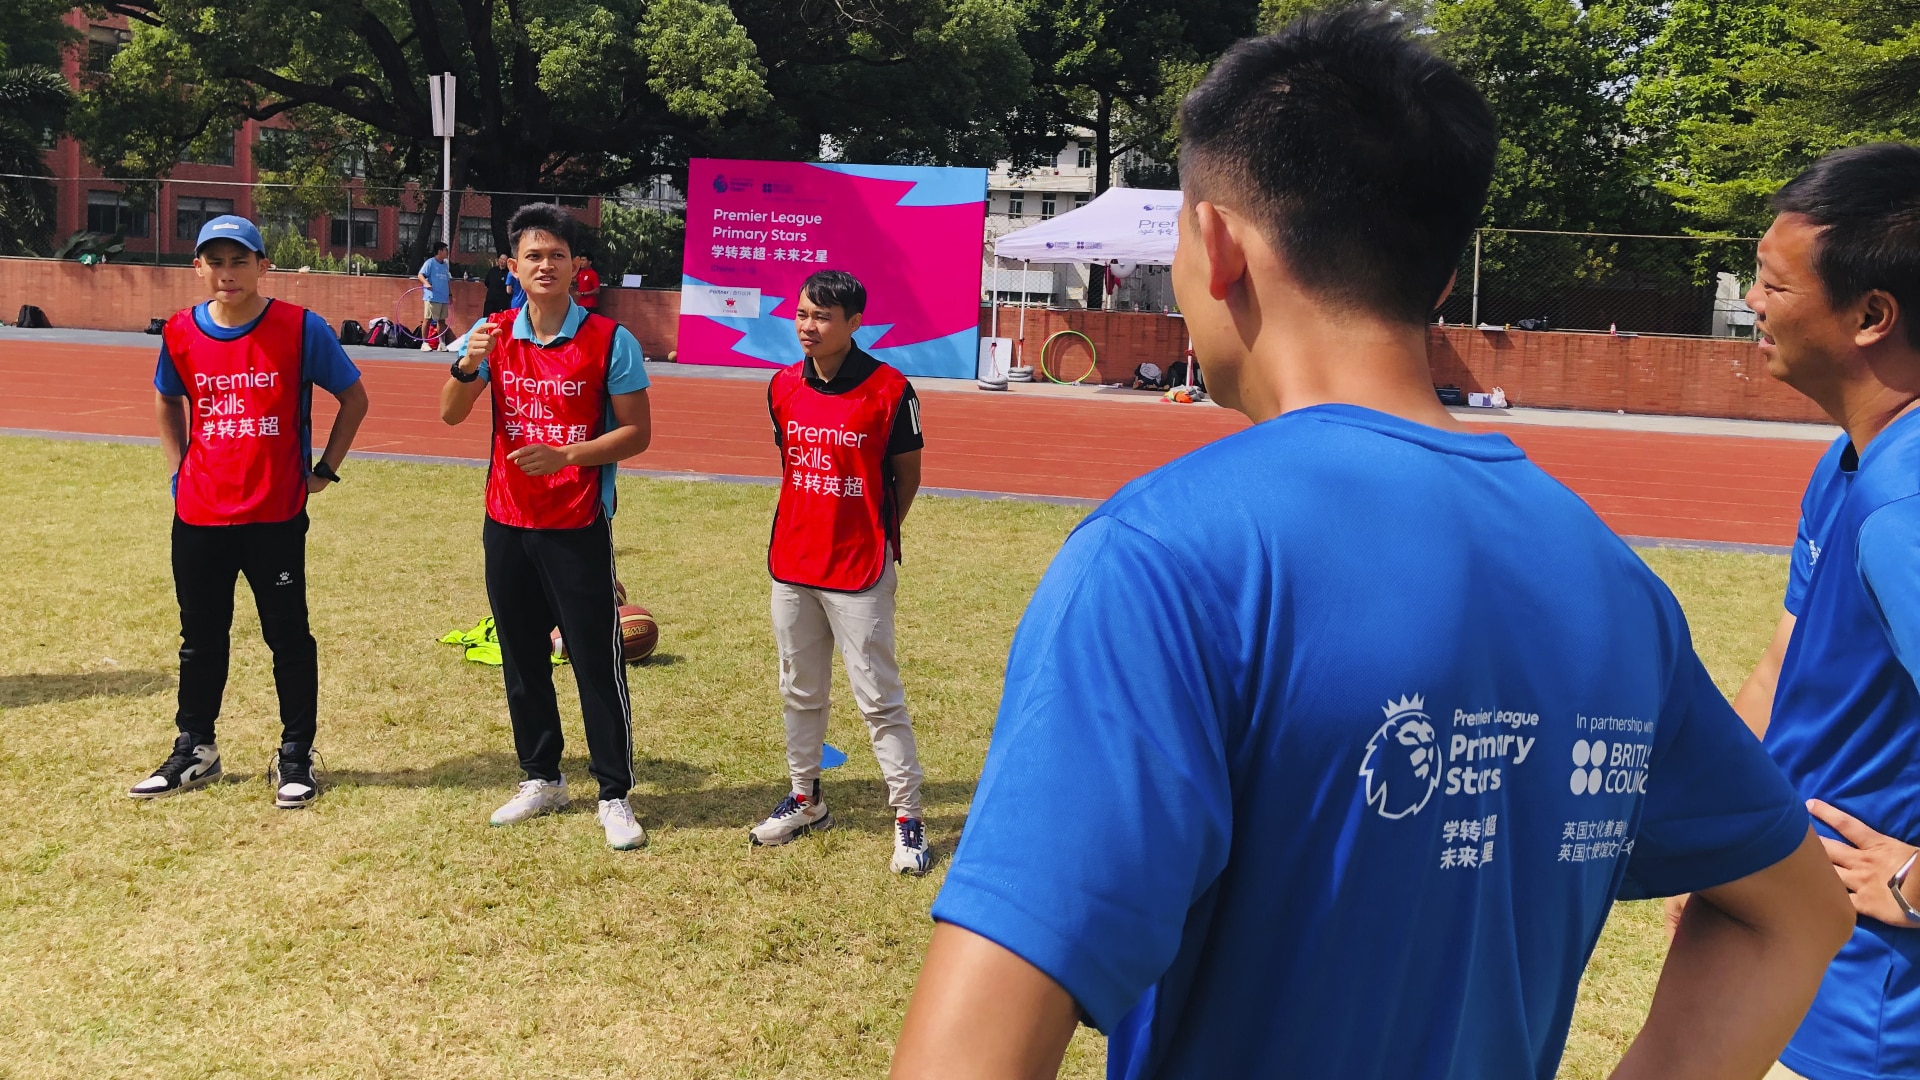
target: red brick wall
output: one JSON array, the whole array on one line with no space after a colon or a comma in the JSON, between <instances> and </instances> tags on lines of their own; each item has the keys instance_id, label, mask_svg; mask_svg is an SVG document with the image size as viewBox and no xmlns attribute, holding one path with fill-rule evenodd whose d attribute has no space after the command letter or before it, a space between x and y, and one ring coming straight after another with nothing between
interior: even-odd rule
<instances>
[{"instance_id":1,"label":"red brick wall","mask_svg":"<svg viewBox=\"0 0 1920 1080\"><path fill-rule=\"evenodd\" d=\"M1434 381L1477 393L1501 386L1517 406L1818 422L1825 416L1801 396L1769 377L1752 344L1729 340L1610 336L1606 334L1501 332L1449 327L1430 330L1430 361ZM134 330L205 297L192 269L114 263L90 268L71 262L0 258L0 317L10 320L21 304L38 304L56 327ZM1094 382L1124 382L1143 360L1165 367L1182 356L1186 344L1184 320L1152 313L1065 311L1029 308L1025 316L1025 359L1037 368L1041 346L1054 332L1069 328L1089 335L1099 352ZM267 277L263 292L315 310L331 323L393 314L410 278L274 272ZM676 346L679 293L665 290L608 289L600 310L630 328L649 358L663 357ZM452 311L457 322L478 318L484 297L479 283L455 282ZM1061 369L1076 373L1085 367L1084 344L1064 341L1054 347ZM1019 339L1021 310L1009 305L1000 309L999 335ZM982 309L981 332L991 329L990 311Z\"/></svg>"},{"instance_id":2,"label":"red brick wall","mask_svg":"<svg viewBox=\"0 0 1920 1080\"><path fill-rule=\"evenodd\" d=\"M1734 340L1660 337L1618 337L1594 333L1493 331L1448 327L1429 331L1429 361L1435 384L1454 384L1466 391L1484 392L1497 385L1503 388L1511 404L1520 406L1784 421L1826 422L1827 417L1806 398L1770 377L1753 343Z\"/></svg>"},{"instance_id":3,"label":"red brick wall","mask_svg":"<svg viewBox=\"0 0 1920 1080\"><path fill-rule=\"evenodd\" d=\"M22 304L39 305L55 328L144 330L150 318L161 318L207 298L193 268L110 263L92 267L50 260L0 259L0 318L11 322ZM349 318L365 323L376 317L396 317L404 294L417 283L411 278L273 271L263 281L262 293L314 310L334 326ZM664 356L676 343L679 293L662 290L605 289L600 311L630 327L649 358ZM480 283L455 281L452 285L452 318L458 326L480 317L484 303L484 288ZM416 322L422 313L409 303L406 313Z\"/></svg>"}]
</instances>

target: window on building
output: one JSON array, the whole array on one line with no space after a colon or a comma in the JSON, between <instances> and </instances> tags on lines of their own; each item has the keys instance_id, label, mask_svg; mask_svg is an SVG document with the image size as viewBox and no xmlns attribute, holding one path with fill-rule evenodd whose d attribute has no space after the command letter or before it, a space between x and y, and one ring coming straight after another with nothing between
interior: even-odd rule
<instances>
[{"instance_id":1,"label":"window on building","mask_svg":"<svg viewBox=\"0 0 1920 1080\"><path fill-rule=\"evenodd\" d=\"M223 135L211 133L191 147L182 159L184 163L207 165L232 166L235 160L235 145L237 132L228 131Z\"/></svg>"},{"instance_id":2,"label":"window on building","mask_svg":"<svg viewBox=\"0 0 1920 1080\"><path fill-rule=\"evenodd\" d=\"M1082 169L1093 168L1093 151L1088 148L1080 148L1077 153L1077 166Z\"/></svg>"},{"instance_id":3,"label":"window on building","mask_svg":"<svg viewBox=\"0 0 1920 1080\"><path fill-rule=\"evenodd\" d=\"M131 31L96 25L88 28L85 56L83 60L83 70L90 75L103 75L108 72L114 55L131 39Z\"/></svg>"},{"instance_id":4,"label":"window on building","mask_svg":"<svg viewBox=\"0 0 1920 1080\"><path fill-rule=\"evenodd\" d=\"M179 197L175 199L176 221L176 238L190 241L196 239L202 227L215 217L234 213L234 200L208 197Z\"/></svg>"},{"instance_id":5,"label":"window on building","mask_svg":"<svg viewBox=\"0 0 1920 1080\"><path fill-rule=\"evenodd\" d=\"M1052 193L1047 193L1042 196L1040 207L1040 217L1044 220L1055 216L1056 210L1056 195Z\"/></svg>"},{"instance_id":6,"label":"window on building","mask_svg":"<svg viewBox=\"0 0 1920 1080\"><path fill-rule=\"evenodd\" d=\"M127 237L144 237L148 235L148 216L145 208L136 208L124 193L112 191L89 191L87 202L87 231L96 233L121 235Z\"/></svg>"},{"instance_id":7,"label":"window on building","mask_svg":"<svg viewBox=\"0 0 1920 1080\"><path fill-rule=\"evenodd\" d=\"M462 216L458 219L457 234L458 251L463 255L492 254L495 245L491 219L487 217L469 216Z\"/></svg>"},{"instance_id":8,"label":"window on building","mask_svg":"<svg viewBox=\"0 0 1920 1080\"><path fill-rule=\"evenodd\" d=\"M1074 208L1078 209L1087 205L1090 197L1088 193L1077 193L1074 197Z\"/></svg>"},{"instance_id":9,"label":"window on building","mask_svg":"<svg viewBox=\"0 0 1920 1080\"><path fill-rule=\"evenodd\" d=\"M440 231L440 220L437 214L429 218L423 213L402 211L397 215L397 226L396 243L403 248L411 248L422 241L422 230L425 229L425 240L430 241L438 239Z\"/></svg>"},{"instance_id":10,"label":"window on building","mask_svg":"<svg viewBox=\"0 0 1920 1080\"><path fill-rule=\"evenodd\" d=\"M1016 191L1008 194L1008 216L1013 217L1024 217L1024 192Z\"/></svg>"},{"instance_id":11,"label":"window on building","mask_svg":"<svg viewBox=\"0 0 1920 1080\"><path fill-rule=\"evenodd\" d=\"M368 174L368 156L366 150L360 147L351 147L340 152L335 162L336 172L343 177L365 179Z\"/></svg>"},{"instance_id":12,"label":"window on building","mask_svg":"<svg viewBox=\"0 0 1920 1080\"><path fill-rule=\"evenodd\" d=\"M349 221L345 214L333 214L330 223L330 246L372 249L379 247L378 212L371 209L361 210L357 209L352 212L351 234L349 238Z\"/></svg>"}]
</instances>

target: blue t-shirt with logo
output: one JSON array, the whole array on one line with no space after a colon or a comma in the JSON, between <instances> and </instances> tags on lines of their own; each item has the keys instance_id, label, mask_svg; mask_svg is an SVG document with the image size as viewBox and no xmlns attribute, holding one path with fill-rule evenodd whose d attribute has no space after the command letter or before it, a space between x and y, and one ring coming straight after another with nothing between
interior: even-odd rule
<instances>
[{"instance_id":1,"label":"blue t-shirt with logo","mask_svg":"<svg viewBox=\"0 0 1920 1080\"><path fill-rule=\"evenodd\" d=\"M427 279L426 300L432 303L448 303L450 299L450 273L449 264L435 257L427 259L418 272L418 275Z\"/></svg>"},{"instance_id":2,"label":"blue t-shirt with logo","mask_svg":"<svg viewBox=\"0 0 1920 1080\"><path fill-rule=\"evenodd\" d=\"M1920 416L1910 414L1894 421L1857 455L1846 435L1836 440L1815 470L1805 493L1785 602L1797 620L1779 678L1765 746L1803 796L1828 801L1875 830L1907 843L1920 842L1920 694L1914 674L1920 661ZM1897 927L1861 916L1850 940L1829 967L1814 1004L1780 1060L1812 1080L1887 1080L1920 1076L1920 928ZM1826 824L1815 825L1824 836L1840 839Z\"/></svg>"},{"instance_id":3,"label":"blue t-shirt with logo","mask_svg":"<svg viewBox=\"0 0 1920 1080\"><path fill-rule=\"evenodd\" d=\"M1054 978L1109 1038L1110 1077L1552 1078L1561 1055L1582 971L1614 900L1678 893L1728 882L1775 864L1804 842L1808 817L1799 799L1706 675L1671 592L1577 497L1537 468L1503 435L1446 432L1357 407L1323 406L1290 413L1204 448L1132 483L1079 526L1055 558L1017 630L989 758L956 856L932 915L998 942Z\"/></svg>"},{"instance_id":4,"label":"blue t-shirt with logo","mask_svg":"<svg viewBox=\"0 0 1920 1080\"><path fill-rule=\"evenodd\" d=\"M361 379L361 374L345 352L331 329L320 315L309 309L303 322L301 369L303 378L300 406L300 433L303 467L308 467L311 459L311 385L316 384L336 396ZM223 327L214 322L209 312L210 300L193 307L193 317L197 329L216 340L234 341L250 333L266 315L266 308L252 321L240 327ZM160 348L153 383L160 394L170 397L188 397L188 390L178 373L163 338ZM269 307L278 301L268 300Z\"/></svg>"},{"instance_id":5,"label":"blue t-shirt with logo","mask_svg":"<svg viewBox=\"0 0 1920 1080\"><path fill-rule=\"evenodd\" d=\"M645 371L643 354L637 340L625 326L616 326L607 362L606 393L610 396L646 390L651 381ZM543 343L538 341L533 330L530 313L522 306L513 321L512 337L545 348L568 341L578 334L581 325L590 313L572 300L559 333L552 339ZM617 510L616 488L617 463L601 465L601 507L610 518ZM470 330L452 343L451 348L458 356L465 357ZM490 381L490 364L482 360L477 372L478 380ZM611 428L615 423L610 402L604 416L607 427ZM475 322L475 328L488 320L484 318Z\"/></svg>"}]
</instances>

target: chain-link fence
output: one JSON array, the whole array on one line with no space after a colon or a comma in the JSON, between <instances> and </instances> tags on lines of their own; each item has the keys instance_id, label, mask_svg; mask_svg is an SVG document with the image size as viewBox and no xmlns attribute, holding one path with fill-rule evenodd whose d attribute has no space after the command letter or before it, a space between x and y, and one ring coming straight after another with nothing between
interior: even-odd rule
<instances>
[{"instance_id":1,"label":"chain-link fence","mask_svg":"<svg viewBox=\"0 0 1920 1080\"><path fill-rule=\"evenodd\" d=\"M648 286L679 286L685 201L664 181L602 196L462 190L444 214L440 189L374 187L351 180L320 184L241 183L184 179L48 178L0 174L0 256L179 265L190 264L200 226L214 217L235 212L258 222L274 265L317 272L414 274L442 236L446 217L455 271L479 278L505 242L505 222L517 206L549 200L569 208L589 231L588 248L603 279L614 285L635 274Z\"/></svg>"},{"instance_id":2,"label":"chain-link fence","mask_svg":"<svg viewBox=\"0 0 1920 1080\"><path fill-rule=\"evenodd\" d=\"M1742 299L1755 274L1755 239L1715 238L1482 229L1462 258L1453 291L1436 315L1447 323L1520 328L1695 336L1744 337L1752 335L1752 315Z\"/></svg>"}]
</instances>

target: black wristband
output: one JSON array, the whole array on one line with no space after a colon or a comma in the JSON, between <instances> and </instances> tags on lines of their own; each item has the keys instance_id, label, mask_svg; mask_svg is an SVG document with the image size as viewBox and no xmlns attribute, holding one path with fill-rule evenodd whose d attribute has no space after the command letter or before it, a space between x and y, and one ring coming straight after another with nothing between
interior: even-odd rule
<instances>
[{"instance_id":1,"label":"black wristband","mask_svg":"<svg viewBox=\"0 0 1920 1080\"><path fill-rule=\"evenodd\" d=\"M457 359L450 364L450 375L457 381L463 383L471 383L478 379L480 370L476 367L472 372L467 372L462 369L461 360Z\"/></svg>"},{"instance_id":2,"label":"black wristband","mask_svg":"<svg viewBox=\"0 0 1920 1080\"><path fill-rule=\"evenodd\" d=\"M315 461L310 471L314 475L334 483L341 483L341 478L336 471L325 462L323 458Z\"/></svg>"}]
</instances>

